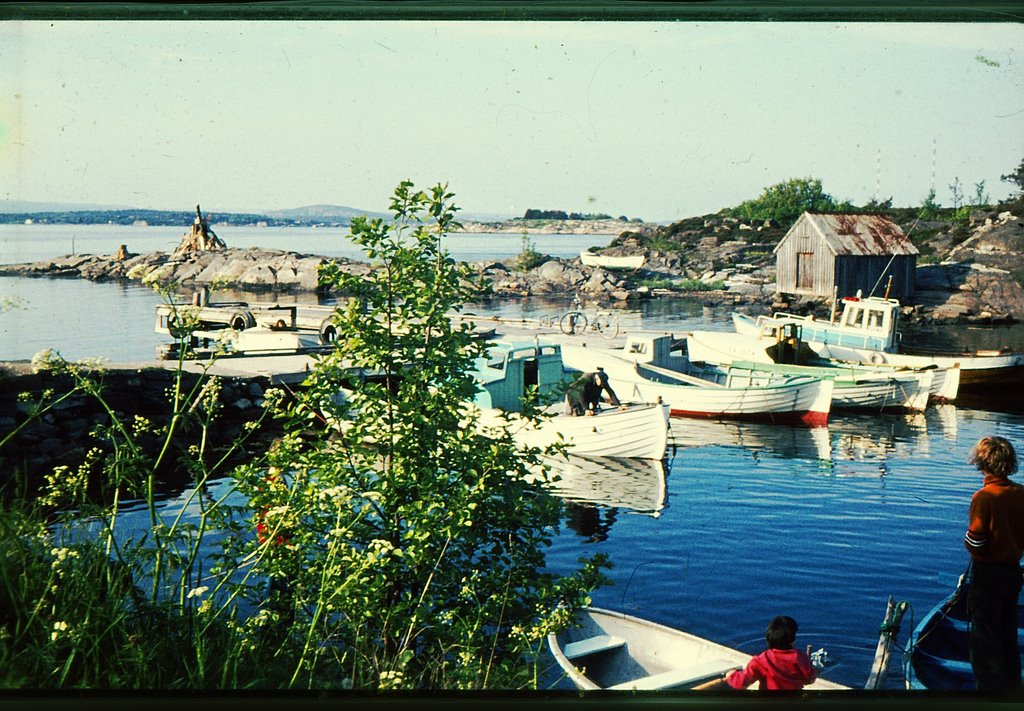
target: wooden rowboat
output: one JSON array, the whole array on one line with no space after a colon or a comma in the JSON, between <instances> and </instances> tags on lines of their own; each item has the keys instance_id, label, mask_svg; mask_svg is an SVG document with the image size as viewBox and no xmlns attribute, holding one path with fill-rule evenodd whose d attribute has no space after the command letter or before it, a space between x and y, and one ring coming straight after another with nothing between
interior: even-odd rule
<instances>
[{"instance_id":1,"label":"wooden rowboat","mask_svg":"<svg viewBox=\"0 0 1024 711\"><path fill-rule=\"evenodd\" d=\"M624 256L614 256L598 254L585 250L580 253L581 263L587 266L598 267L609 269L634 270L641 268L645 260L644 255Z\"/></svg>"},{"instance_id":2,"label":"wooden rowboat","mask_svg":"<svg viewBox=\"0 0 1024 711\"><path fill-rule=\"evenodd\" d=\"M578 613L574 625L562 633L548 635L549 649L561 668L580 690L600 690L639 691L677 689L694 690L720 679L731 670L745 667L752 657L740 651L682 631L622 613L596 608L585 608ZM819 679L805 688L813 690L828 690L849 688L826 680Z\"/></svg>"},{"instance_id":3,"label":"wooden rowboat","mask_svg":"<svg viewBox=\"0 0 1024 711\"><path fill-rule=\"evenodd\" d=\"M909 663L906 667L905 681L908 689L923 690L975 690L976 679L969 661L968 612L969 583L963 581L951 596L927 613L912 633L909 643ZM1018 646L1024 655L1024 604L1018 603Z\"/></svg>"}]
</instances>

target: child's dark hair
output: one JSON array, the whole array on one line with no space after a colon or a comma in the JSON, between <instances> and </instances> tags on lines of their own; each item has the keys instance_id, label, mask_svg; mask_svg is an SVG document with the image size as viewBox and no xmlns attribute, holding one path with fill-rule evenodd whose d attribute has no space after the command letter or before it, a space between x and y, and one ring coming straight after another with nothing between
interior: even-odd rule
<instances>
[{"instance_id":1,"label":"child's dark hair","mask_svg":"<svg viewBox=\"0 0 1024 711\"><path fill-rule=\"evenodd\" d=\"M798 628L797 622L792 618L784 615L775 617L767 627L765 635L766 642L769 649L791 649L795 641Z\"/></svg>"}]
</instances>

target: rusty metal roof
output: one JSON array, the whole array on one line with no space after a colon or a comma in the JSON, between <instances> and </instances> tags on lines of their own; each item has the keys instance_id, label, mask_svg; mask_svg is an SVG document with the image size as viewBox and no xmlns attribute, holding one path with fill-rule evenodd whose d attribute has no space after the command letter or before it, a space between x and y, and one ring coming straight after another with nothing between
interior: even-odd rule
<instances>
[{"instance_id":1,"label":"rusty metal roof","mask_svg":"<svg viewBox=\"0 0 1024 711\"><path fill-rule=\"evenodd\" d=\"M790 231L791 232L802 219L809 221L826 242L832 252L837 255L865 255L869 256L916 255L920 252L910 241L899 226L886 217L877 214L823 213L805 212Z\"/></svg>"}]
</instances>

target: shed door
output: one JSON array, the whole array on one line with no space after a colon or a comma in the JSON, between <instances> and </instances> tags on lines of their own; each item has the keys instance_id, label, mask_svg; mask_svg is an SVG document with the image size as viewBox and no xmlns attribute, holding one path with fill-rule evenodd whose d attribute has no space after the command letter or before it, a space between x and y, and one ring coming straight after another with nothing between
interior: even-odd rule
<instances>
[{"instance_id":1,"label":"shed door","mask_svg":"<svg viewBox=\"0 0 1024 711\"><path fill-rule=\"evenodd\" d=\"M797 252L796 273L796 285L797 289L813 289L814 285L813 272L813 253Z\"/></svg>"}]
</instances>

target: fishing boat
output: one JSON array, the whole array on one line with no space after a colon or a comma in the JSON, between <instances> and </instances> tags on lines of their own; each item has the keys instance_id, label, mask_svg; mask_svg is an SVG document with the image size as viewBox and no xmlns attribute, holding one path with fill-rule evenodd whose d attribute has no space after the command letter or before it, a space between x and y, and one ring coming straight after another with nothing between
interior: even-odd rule
<instances>
[{"instance_id":1,"label":"fishing boat","mask_svg":"<svg viewBox=\"0 0 1024 711\"><path fill-rule=\"evenodd\" d=\"M868 369L856 370L854 366L837 367L755 363L751 361L733 361L730 365L704 367L705 378L723 382L738 375L745 376L761 373L782 377L803 375L833 380L832 410L865 409L875 411L908 410L919 411L926 409L929 399L933 370L876 372Z\"/></svg>"},{"instance_id":2,"label":"fishing boat","mask_svg":"<svg viewBox=\"0 0 1024 711\"><path fill-rule=\"evenodd\" d=\"M548 635L548 646L559 666L580 690L647 691L673 689L682 690L699 690L719 683L728 672L745 667L751 658L749 654L673 628L622 613L588 606L578 612L572 625L562 633ZM820 678L806 688L810 690L839 690L847 687Z\"/></svg>"},{"instance_id":3,"label":"fishing boat","mask_svg":"<svg viewBox=\"0 0 1024 711\"><path fill-rule=\"evenodd\" d=\"M620 256L616 256L597 254L588 250L585 250L580 252L580 258L583 265L594 267L598 267L611 270L636 270L643 266L645 259L644 255Z\"/></svg>"},{"instance_id":4,"label":"fishing boat","mask_svg":"<svg viewBox=\"0 0 1024 711\"><path fill-rule=\"evenodd\" d=\"M732 314L736 332L757 336L771 342L779 341L783 328L790 324L800 327L794 336L822 358L851 362L917 367L937 366L941 367L960 366L960 387L969 389L997 388L1024 384L1024 354L1007 349L957 352L932 351L921 348L912 349L902 344L898 327L900 303L894 299L855 296L842 299L843 309L837 321L816 319L812 317L781 313L754 318L738 313Z\"/></svg>"},{"instance_id":5,"label":"fishing boat","mask_svg":"<svg viewBox=\"0 0 1024 711\"><path fill-rule=\"evenodd\" d=\"M604 369L618 395L645 401L659 400L668 404L672 415L683 417L739 419L785 423L798 423L814 426L827 424L834 385L832 381L809 376L772 377L768 375L737 376L720 383L684 372L681 365L665 367L654 364L662 360L675 363L678 357L658 356L670 350L671 336L631 336L624 349L592 348L563 343L562 351L566 366L584 372L593 372L599 367Z\"/></svg>"},{"instance_id":6,"label":"fishing boat","mask_svg":"<svg viewBox=\"0 0 1024 711\"><path fill-rule=\"evenodd\" d=\"M478 409L480 425L485 429L507 428L522 446L543 448L563 441L572 455L631 457L660 460L665 457L668 444L668 407L655 400L624 404L620 407L604 408L592 416L575 416L567 413L563 402L552 403L544 411L544 418L531 420L522 416L522 399L530 388L536 388L541 397L551 397L558 387L574 379L577 375L563 366L561 346L551 343L516 343L497 341L492 343L487 357L477 360L474 376L481 385L473 403Z\"/></svg>"},{"instance_id":7,"label":"fishing boat","mask_svg":"<svg viewBox=\"0 0 1024 711\"><path fill-rule=\"evenodd\" d=\"M909 662L906 666L905 682L908 689L923 690L975 690L976 680L969 660L968 611L969 582L962 580L953 594L928 612L913 631L908 645ZM1018 644L1024 655L1024 601L1018 605Z\"/></svg>"},{"instance_id":8,"label":"fishing boat","mask_svg":"<svg viewBox=\"0 0 1024 711\"><path fill-rule=\"evenodd\" d=\"M685 350L691 362L725 366L742 363L749 366L770 368L775 366L788 365L794 361L812 368L830 368L842 373L843 378L851 376L856 379L880 377L901 379L914 373L930 372L929 402L951 402L958 396L961 371L958 365L940 366L931 364L921 367L849 362L823 358L793 337L782 337L782 343L745 332L693 331L685 335ZM800 357L787 357L782 353L796 354ZM748 318L740 314L734 314L734 318ZM833 407L842 407L834 401Z\"/></svg>"}]
</instances>

